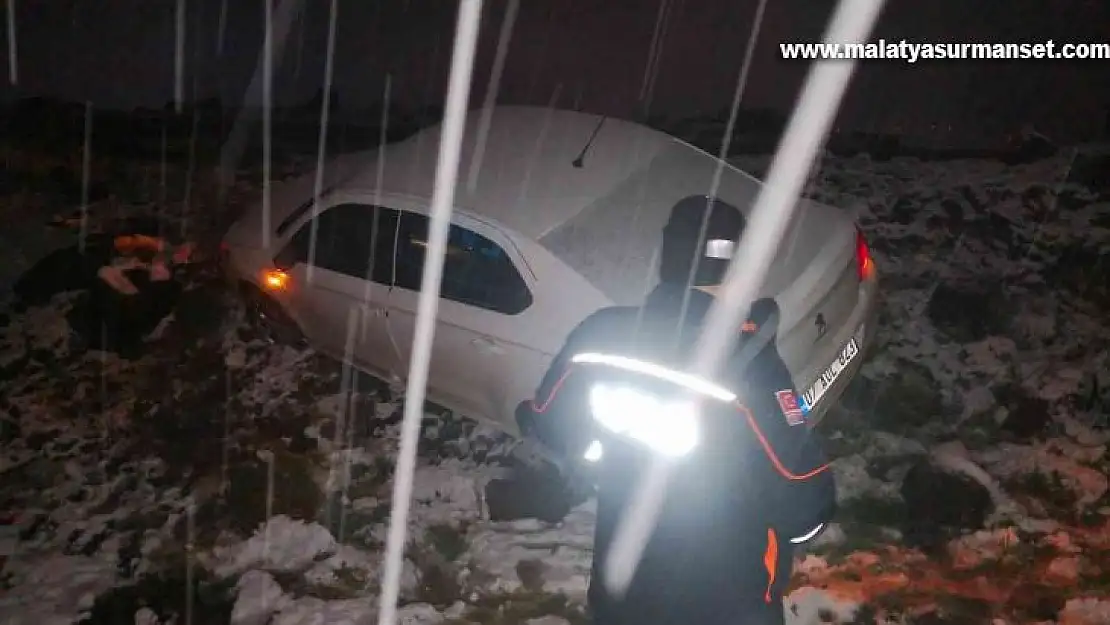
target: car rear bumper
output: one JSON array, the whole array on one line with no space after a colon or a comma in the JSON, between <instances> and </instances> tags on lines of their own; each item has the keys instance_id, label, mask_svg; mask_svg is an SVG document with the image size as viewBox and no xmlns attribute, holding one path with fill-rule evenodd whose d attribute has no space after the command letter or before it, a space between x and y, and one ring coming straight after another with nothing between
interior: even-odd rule
<instances>
[{"instance_id":1,"label":"car rear bumper","mask_svg":"<svg viewBox=\"0 0 1110 625\"><path fill-rule=\"evenodd\" d=\"M877 333L879 281L877 276L861 286L860 302L849 323L845 324L843 336L839 337L838 346L843 346L854 337L859 344L859 353L853 358L807 415L807 424L811 427L816 426L823 418L831 407L837 403L845 390L860 370ZM804 380L798 380L799 394L802 389L807 388L828 363L823 361L815 364L813 373Z\"/></svg>"}]
</instances>

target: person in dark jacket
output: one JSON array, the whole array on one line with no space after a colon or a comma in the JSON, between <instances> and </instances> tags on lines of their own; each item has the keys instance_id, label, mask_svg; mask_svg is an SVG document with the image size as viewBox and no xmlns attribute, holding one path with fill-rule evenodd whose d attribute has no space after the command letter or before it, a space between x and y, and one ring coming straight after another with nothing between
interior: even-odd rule
<instances>
[{"instance_id":1,"label":"person in dark jacket","mask_svg":"<svg viewBox=\"0 0 1110 625\"><path fill-rule=\"evenodd\" d=\"M572 467L595 459L590 476L596 480L598 507L589 606L596 625L763 624L783 622L782 597L790 576L794 546L817 535L835 509L835 486L824 455L810 433L790 373L775 348L778 308L772 299L757 300L738 334L737 347L714 381L736 394L733 401L700 403L699 439L689 452L670 459L670 475L662 511L629 585L619 597L609 591L601 578L618 523L657 452L604 429L591 412L591 389L597 388L598 368L581 363L575 355L607 353L681 370L692 359L692 349L746 223L740 210L719 201L697 195L677 203L663 232L659 283L641 307L610 307L595 312L572 332L537 389L534 400L521 405L517 417L522 433L534 438Z\"/></svg>"}]
</instances>

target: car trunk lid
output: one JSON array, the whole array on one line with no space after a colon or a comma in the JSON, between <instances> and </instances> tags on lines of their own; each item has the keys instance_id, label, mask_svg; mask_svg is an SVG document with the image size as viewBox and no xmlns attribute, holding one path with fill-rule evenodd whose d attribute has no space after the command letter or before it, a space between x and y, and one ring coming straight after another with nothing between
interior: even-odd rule
<instances>
[{"instance_id":1,"label":"car trunk lid","mask_svg":"<svg viewBox=\"0 0 1110 625\"><path fill-rule=\"evenodd\" d=\"M825 354L841 346L830 344L839 340L836 330L848 322L858 302L861 277L860 243L862 239L849 215L839 209L808 200L802 199L794 218L784 237L779 251L765 281L764 294L774 296L780 307L779 342L788 365L794 372L812 364L807 361L814 354ZM865 262L872 263L868 254Z\"/></svg>"}]
</instances>

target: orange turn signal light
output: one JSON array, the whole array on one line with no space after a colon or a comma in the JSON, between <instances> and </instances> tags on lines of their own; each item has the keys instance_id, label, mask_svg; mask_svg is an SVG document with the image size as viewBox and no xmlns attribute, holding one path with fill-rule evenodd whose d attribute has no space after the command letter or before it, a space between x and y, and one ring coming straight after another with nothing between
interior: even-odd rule
<instances>
[{"instance_id":1,"label":"orange turn signal light","mask_svg":"<svg viewBox=\"0 0 1110 625\"><path fill-rule=\"evenodd\" d=\"M282 291L286 289L288 285L290 277L288 273L279 269L271 269L263 272L262 277L262 283L265 288L272 291Z\"/></svg>"}]
</instances>

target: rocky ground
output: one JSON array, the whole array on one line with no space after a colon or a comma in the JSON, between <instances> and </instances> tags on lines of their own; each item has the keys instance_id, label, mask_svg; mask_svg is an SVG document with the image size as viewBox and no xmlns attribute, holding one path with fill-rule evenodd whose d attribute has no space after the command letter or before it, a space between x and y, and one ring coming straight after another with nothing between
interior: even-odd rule
<instances>
[{"instance_id":1,"label":"rocky ground","mask_svg":"<svg viewBox=\"0 0 1110 625\"><path fill-rule=\"evenodd\" d=\"M857 214L875 250L885 289L879 337L857 382L822 429L836 458L841 504L838 521L799 561L788 605L790 623L1057 623L1069 625L1110 623L1110 498L1107 494L1110 365L1106 253L1110 237L1110 163L1066 152L1023 166L990 161L933 162L828 158L814 176L808 192ZM368 622L374 618L402 396L308 350L271 346L254 335L203 261L185 279L173 313L129 356L91 348L86 290L71 282L29 304L7 303L0 332L0 586L0 621L7 623L234 623L243 625ZM402 623L579 624L589 566L593 502L584 502L559 524L530 519L503 521L484 496L484 485L514 462L511 440L430 407L424 424L403 590ZM199 231L214 228L217 196L198 185L188 209L154 210L160 222ZM146 213L163 204L153 183L115 200L111 213ZM24 192L9 194L6 207L65 213L64 200ZM767 159L751 157L740 163L758 173ZM223 201L232 204L253 187L246 183Z\"/></svg>"}]
</instances>

